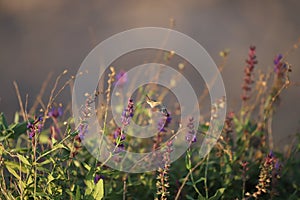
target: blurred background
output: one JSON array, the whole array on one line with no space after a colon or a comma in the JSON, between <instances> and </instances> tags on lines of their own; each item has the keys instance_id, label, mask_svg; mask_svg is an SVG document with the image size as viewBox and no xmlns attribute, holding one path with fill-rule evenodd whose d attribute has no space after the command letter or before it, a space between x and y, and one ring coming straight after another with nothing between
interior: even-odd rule
<instances>
[{"instance_id":1,"label":"blurred background","mask_svg":"<svg viewBox=\"0 0 300 200\"><path fill-rule=\"evenodd\" d=\"M20 108L12 81L17 81L23 101L28 93L28 108L33 103L49 73L54 73L49 85L53 84L56 77L66 69L68 69L68 76L75 75L86 55L99 43L112 35L132 28L149 26L170 27L170 19L174 19L175 24L174 29L188 35L200 43L208 52L218 65L221 61L219 52L228 48L230 52L227 65L222 73L227 93L229 111L240 107L241 86L243 79L243 73L249 45L256 45L258 62L257 69L267 70L273 68L273 60L276 54L286 52L298 39L300 35L300 20L299 15L300 1L283 1L277 0L271 1L219 1L215 0L205 1L194 0L178 1L171 0L151 1L145 1L129 0L125 1L97 0L86 1L78 0L53 0L49 1L31 0L0 0L0 111L5 113L10 123L13 119L13 114ZM299 50L288 56L288 62L293 65L291 79L295 84L283 93L281 102L273 121L274 140L277 148L281 148L290 141L291 136L298 132L300 127L300 109L298 105L300 94L299 80L300 72ZM61 101L71 102L70 90L60 96ZM50 88L46 91L45 96L49 96Z\"/></svg>"}]
</instances>

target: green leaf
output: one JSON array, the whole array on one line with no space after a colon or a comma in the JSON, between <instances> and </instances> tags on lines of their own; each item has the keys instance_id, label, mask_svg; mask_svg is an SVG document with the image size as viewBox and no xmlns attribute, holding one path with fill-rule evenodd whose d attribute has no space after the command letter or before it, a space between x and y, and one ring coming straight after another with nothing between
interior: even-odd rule
<instances>
[{"instance_id":1,"label":"green leaf","mask_svg":"<svg viewBox=\"0 0 300 200\"><path fill-rule=\"evenodd\" d=\"M10 152L13 153L24 153L28 152L28 148L14 148L13 150L12 148Z\"/></svg>"},{"instance_id":2,"label":"green leaf","mask_svg":"<svg viewBox=\"0 0 300 200\"><path fill-rule=\"evenodd\" d=\"M240 121L237 117L234 117L233 120L235 127L236 131L238 132L242 131L243 127L242 123Z\"/></svg>"},{"instance_id":3,"label":"green leaf","mask_svg":"<svg viewBox=\"0 0 300 200\"><path fill-rule=\"evenodd\" d=\"M0 138L0 142L1 142L7 139L12 135L13 135L13 132L10 132L4 136L1 136Z\"/></svg>"},{"instance_id":4,"label":"green leaf","mask_svg":"<svg viewBox=\"0 0 300 200\"><path fill-rule=\"evenodd\" d=\"M76 167L79 168L81 167L81 163L79 161L75 160L73 162Z\"/></svg>"},{"instance_id":5,"label":"green leaf","mask_svg":"<svg viewBox=\"0 0 300 200\"><path fill-rule=\"evenodd\" d=\"M9 161L5 161L4 163L6 167L7 166L15 170L21 170L22 173L27 173L27 169L24 168L26 167L21 167L21 169L19 163Z\"/></svg>"},{"instance_id":6,"label":"green leaf","mask_svg":"<svg viewBox=\"0 0 300 200\"><path fill-rule=\"evenodd\" d=\"M18 173L12 168L8 165L6 165L6 167L10 174L11 174L17 179L16 181L22 189L23 191L24 189L26 186L26 185L21 179L19 175L20 174L16 174Z\"/></svg>"},{"instance_id":7,"label":"green leaf","mask_svg":"<svg viewBox=\"0 0 300 200\"><path fill-rule=\"evenodd\" d=\"M30 162L22 155L21 154L17 154L18 157L20 161L26 165L31 166Z\"/></svg>"},{"instance_id":8,"label":"green leaf","mask_svg":"<svg viewBox=\"0 0 300 200\"><path fill-rule=\"evenodd\" d=\"M91 171L91 167L86 163L81 164L89 171Z\"/></svg>"},{"instance_id":9,"label":"green leaf","mask_svg":"<svg viewBox=\"0 0 300 200\"><path fill-rule=\"evenodd\" d=\"M8 128L7 120L6 119L4 115L4 113L0 113L0 131L5 130L9 129Z\"/></svg>"},{"instance_id":10,"label":"green leaf","mask_svg":"<svg viewBox=\"0 0 300 200\"><path fill-rule=\"evenodd\" d=\"M225 188L219 188L214 195L215 196L210 197L209 200L217 200L221 197L224 192Z\"/></svg>"},{"instance_id":11,"label":"green leaf","mask_svg":"<svg viewBox=\"0 0 300 200\"><path fill-rule=\"evenodd\" d=\"M27 186L27 187L34 183L33 178L32 176L29 176L26 184Z\"/></svg>"},{"instance_id":12,"label":"green leaf","mask_svg":"<svg viewBox=\"0 0 300 200\"><path fill-rule=\"evenodd\" d=\"M37 162L37 166L42 166L46 164L48 164L52 162L53 163L55 163L55 160L54 162L52 158L50 159L48 159L42 162L38 163Z\"/></svg>"},{"instance_id":13,"label":"green leaf","mask_svg":"<svg viewBox=\"0 0 300 200\"><path fill-rule=\"evenodd\" d=\"M15 178L19 180L20 178L20 177L17 173L13 168L10 167L12 166L6 165L7 170L11 173L9 174L12 174Z\"/></svg>"},{"instance_id":14,"label":"green leaf","mask_svg":"<svg viewBox=\"0 0 300 200\"><path fill-rule=\"evenodd\" d=\"M50 173L50 170L47 168L39 166L37 166L37 170L38 170L45 173Z\"/></svg>"},{"instance_id":15,"label":"green leaf","mask_svg":"<svg viewBox=\"0 0 300 200\"><path fill-rule=\"evenodd\" d=\"M104 190L103 181L101 178L95 186L94 190L92 194L95 199L100 200L102 199L104 195Z\"/></svg>"},{"instance_id":16,"label":"green leaf","mask_svg":"<svg viewBox=\"0 0 300 200\"><path fill-rule=\"evenodd\" d=\"M78 184L76 188L76 193L75 200L80 200L81 198L80 187Z\"/></svg>"},{"instance_id":17,"label":"green leaf","mask_svg":"<svg viewBox=\"0 0 300 200\"><path fill-rule=\"evenodd\" d=\"M53 174L49 174L47 178L47 185L52 181L56 179L51 175Z\"/></svg>"},{"instance_id":18,"label":"green leaf","mask_svg":"<svg viewBox=\"0 0 300 200\"><path fill-rule=\"evenodd\" d=\"M95 184L94 185L93 174L94 170L89 170L88 174L86 176L86 180L84 181L86 185L85 196L88 195L92 194L92 192L94 188Z\"/></svg>"},{"instance_id":19,"label":"green leaf","mask_svg":"<svg viewBox=\"0 0 300 200\"><path fill-rule=\"evenodd\" d=\"M194 184L196 184L202 181L205 181L205 177L201 177L201 178L194 182Z\"/></svg>"},{"instance_id":20,"label":"green leaf","mask_svg":"<svg viewBox=\"0 0 300 200\"><path fill-rule=\"evenodd\" d=\"M15 124L19 123L19 114L20 113L16 112L14 118L14 122Z\"/></svg>"}]
</instances>

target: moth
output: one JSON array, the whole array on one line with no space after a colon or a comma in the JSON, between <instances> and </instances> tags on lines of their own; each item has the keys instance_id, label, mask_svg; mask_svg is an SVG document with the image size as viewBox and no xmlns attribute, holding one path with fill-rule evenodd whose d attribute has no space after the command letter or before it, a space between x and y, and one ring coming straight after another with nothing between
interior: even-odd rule
<instances>
[{"instance_id":1,"label":"moth","mask_svg":"<svg viewBox=\"0 0 300 200\"><path fill-rule=\"evenodd\" d=\"M166 106L162 104L163 103L152 99L147 95L146 96L146 101L147 103L151 108L152 109L160 112L166 116L169 117L169 112L167 110Z\"/></svg>"}]
</instances>

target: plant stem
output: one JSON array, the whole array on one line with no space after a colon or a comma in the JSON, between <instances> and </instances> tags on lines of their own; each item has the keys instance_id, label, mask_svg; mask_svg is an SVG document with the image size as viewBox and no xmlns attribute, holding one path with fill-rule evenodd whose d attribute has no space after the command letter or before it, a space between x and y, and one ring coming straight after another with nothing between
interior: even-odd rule
<instances>
[{"instance_id":1,"label":"plant stem","mask_svg":"<svg viewBox=\"0 0 300 200\"><path fill-rule=\"evenodd\" d=\"M126 174L123 178L123 200L126 200L127 184L126 185L127 176Z\"/></svg>"},{"instance_id":2,"label":"plant stem","mask_svg":"<svg viewBox=\"0 0 300 200\"><path fill-rule=\"evenodd\" d=\"M184 186L188 180L189 177L193 172L194 171L204 162L204 159L203 159L199 161L189 172L184 179L182 183L182 184L178 190L178 191L174 200L178 200L181 192Z\"/></svg>"},{"instance_id":3,"label":"plant stem","mask_svg":"<svg viewBox=\"0 0 300 200\"><path fill-rule=\"evenodd\" d=\"M37 162L36 152L37 140L37 134L35 138L34 136L33 154L34 152L34 164L35 162L34 169L34 199L36 199L36 193L37 177L37 164L36 166Z\"/></svg>"},{"instance_id":4,"label":"plant stem","mask_svg":"<svg viewBox=\"0 0 300 200\"><path fill-rule=\"evenodd\" d=\"M204 184L205 186L205 193L207 200L208 198L208 190L207 181L208 167L210 153L209 152L206 159L205 174Z\"/></svg>"}]
</instances>

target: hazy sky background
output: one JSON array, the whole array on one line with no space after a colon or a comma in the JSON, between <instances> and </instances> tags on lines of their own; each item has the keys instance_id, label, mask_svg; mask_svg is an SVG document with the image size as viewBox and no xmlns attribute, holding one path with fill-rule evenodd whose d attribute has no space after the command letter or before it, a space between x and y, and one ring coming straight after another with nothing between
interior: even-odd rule
<instances>
[{"instance_id":1,"label":"hazy sky background","mask_svg":"<svg viewBox=\"0 0 300 200\"><path fill-rule=\"evenodd\" d=\"M174 29L184 33L198 41L210 54L216 63L220 63L219 52L227 47L231 50L229 61L223 73L223 77L227 92L229 109L239 106L244 65L244 61L247 56L249 44L253 44L257 46L258 67L264 69L272 67L274 56L278 53L283 53L295 43L300 35L300 18L299 14L300 2L296 0L292 1L222 1L212 0L206 1L194 0L176 1L172 0L150 1L127 0L122 1L102 0L85 1L81 0L53 0L49 1L35 0L0 0L0 103L0 111L5 111L11 122L13 113L19 108L15 91L12 84L14 80L18 81L23 99L27 93L30 97L35 98L43 82L49 73L54 71L54 78L65 69L69 69L70 75L75 74L86 55L100 42L112 35L131 28L148 26L169 27L169 18L174 18L176 22ZM297 132L300 126L299 86L293 86L283 93L281 105L274 120L275 143L279 144L287 141L288 135ZM297 51L288 58L293 67L292 81L300 82L300 63L299 59L300 51Z\"/></svg>"}]
</instances>

